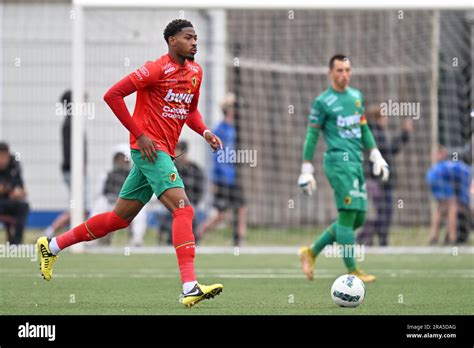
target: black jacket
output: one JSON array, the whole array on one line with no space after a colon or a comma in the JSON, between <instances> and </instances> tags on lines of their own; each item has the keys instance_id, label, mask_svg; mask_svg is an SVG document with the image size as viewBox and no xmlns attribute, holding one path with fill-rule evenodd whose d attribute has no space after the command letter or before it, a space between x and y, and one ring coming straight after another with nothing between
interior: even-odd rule
<instances>
[{"instance_id":1,"label":"black jacket","mask_svg":"<svg viewBox=\"0 0 474 348\"><path fill-rule=\"evenodd\" d=\"M62 150L63 160L61 168L63 172L71 172L71 157L72 125L72 120L71 116L65 116L65 118L62 127ZM84 136L84 170L86 170L85 166L87 162L87 142Z\"/></svg>"},{"instance_id":2,"label":"black jacket","mask_svg":"<svg viewBox=\"0 0 474 348\"><path fill-rule=\"evenodd\" d=\"M197 205L200 201L202 197L203 193L204 185L204 176L202 171L196 163L189 162L185 165L176 160L176 165L179 171L180 176L182 179L185 186L185 190L188 197L190 201L193 205Z\"/></svg>"},{"instance_id":3,"label":"black jacket","mask_svg":"<svg viewBox=\"0 0 474 348\"><path fill-rule=\"evenodd\" d=\"M387 138L385 130L380 126L376 124L370 124L370 128L374 137L377 147L388 164L390 171L390 176L388 182L383 185L386 186L393 187L395 185L396 177L396 173L394 159L395 155L400 151L403 144L407 143L410 137L410 134L404 130L390 140ZM372 173L372 163L368 159L365 161L365 171L366 177L370 177L375 178Z\"/></svg>"},{"instance_id":4,"label":"black jacket","mask_svg":"<svg viewBox=\"0 0 474 348\"><path fill-rule=\"evenodd\" d=\"M6 168L0 171L0 184L6 186L8 189L8 191L0 195L0 199L4 199L8 198L9 194L13 189L17 187L24 188L23 180L21 175L21 171L20 162L16 161L14 157L10 155L10 159L9 163Z\"/></svg>"}]
</instances>

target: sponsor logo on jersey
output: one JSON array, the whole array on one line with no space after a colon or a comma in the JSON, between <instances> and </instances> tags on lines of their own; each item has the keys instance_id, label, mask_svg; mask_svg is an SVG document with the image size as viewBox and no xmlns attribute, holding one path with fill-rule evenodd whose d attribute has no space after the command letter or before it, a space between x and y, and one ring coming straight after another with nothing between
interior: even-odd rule
<instances>
[{"instance_id":1,"label":"sponsor logo on jersey","mask_svg":"<svg viewBox=\"0 0 474 348\"><path fill-rule=\"evenodd\" d=\"M168 68L164 71L164 73L165 75L170 73L176 70L176 68L172 66Z\"/></svg>"},{"instance_id":2,"label":"sponsor logo on jersey","mask_svg":"<svg viewBox=\"0 0 474 348\"><path fill-rule=\"evenodd\" d=\"M194 94L188 93L177 93L173 92L173 89L169 89L164 99L167 102L171 102L186 103L190 104L194 96Z\"/></svg>"},{"instance_id":3,"label":"sponsor logo on jersey","mask_svg":"<svg viewBox=\"0 0 474 348\"><path fill-rule=\"evenodd\" d=\"M361 119L361 115L355 114L343 117L345 116L338 115L337 120L337 126L342 127L349 127L360 124Z\"/></svg>"},{"instance_id":4,"label":"sponsor logo on jersey","mask_svg":"<svg viewBox=\"0 0 474 348\"><path fill-rule=\"evenodd\" d=\"M142 76L148 77L150 74L148 69L144 66L143 66L139 68L139 71L144 75Z\"/></svg>"},{"instance_id":5,"label":"sponsor logo on jersey","mask_svg":"<svg viewBox=\"0 0 474 348\"><path fill-rule=\"evenodd\" d=\"M197 81L196 76L193 76L191 80L192 82L193 87L195 87L197 83Z\"/></svg>"},{"instance_id":6,"label":"sponsor logo on jersey","mask_svg":"<svg viewBox=\"0 0 474 348\"><path fill-rule=\"evenodd\" d=\"M162 68L164 69L164 73L165 75L170 73L176 70L176 69L173 65L172 63L168 63Z\"/></svg>"},{"instance_id":7,"label":"sponsor logo on jersey","mask_svg":"<svg viewBox=\"0 0 474 348\"><path fill-rule=\"evenodd\" d=\"M199 72L199 68L195 66L192 66L191 69L193 72L198 73Z\"/></svg>"},{"instance_id":8,"label":"sponsor logo on jersey","mask_svg":"<svg viewBox=\"0 0 474 348\"><path fill-rule=\"evenodd\" d=\"M169 118L184 120L186 120L189 112L189 110L185 108L175 108L165 105L161 114L161 116Z\"/></svg>"},{"instance_id":9,"label":"sponsor logo on jersey","mask_svg":"<svg viewBox=\"0 0 474 348\"><path fill-rule=\"evenodd\" d=\"M324 100L327 105L330 106L339 98L335 95L330 95Z\"/></svg>"},{"instance_id":10,"label":"sponsor logo on jersey","mask_svg":"<svg viewBox=\"0 0 474 348\"><path fill-rule=\"evenodd\" d=\"M142 81L144 77L148 77L150 74L149 75L149 70L144 66L142 66L134 72L137 78L141 81Z\"/></svg>"},{"instance_id":11,"label":"sponsor logo on jersey","mask_svg":"<svg viewBox=\"0 0 474 348\"><path fill-rule=\"evenodd\" d=\"M136 70L134 73L139 80L142 81L143 79L143 77L139 70Z\"/></svg>"}]
</instances>

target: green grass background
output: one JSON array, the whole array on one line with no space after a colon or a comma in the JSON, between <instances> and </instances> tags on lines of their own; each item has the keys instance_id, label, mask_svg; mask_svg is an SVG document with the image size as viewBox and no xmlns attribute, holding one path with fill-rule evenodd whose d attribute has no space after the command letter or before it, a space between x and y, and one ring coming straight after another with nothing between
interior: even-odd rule
<instances>
[{"instance_id":1,"label":"green grass background","mask_svg":"<svg viewBox=\"0 0 474 348\"><path fill-rule=\"evenodd\" d=\"M188 309L179 304L178 297L181 289L175 256L170 254L142 255L92 255L63 252L55 265L53 281L47 282L40 277L37 263L25 258L5 258L0 261L0 314L22 314L26 315L45 314L97 314L128 315L132 314L161 315L236 315L243 314L310 315L333 314L342 315L377 314L474 314L473 300L474 288L473 255L367 255L361 266L378 277L377 282L367 285L367 295L363 304L356 308L340 308L331 302L330 287L335 278L344 272L342 260L322 256L317 259L316 277L313 282L307 281L301 272L296 255L197 255L196 266L199 281L205 284L219 282L224 284L224 292L213 300L202 302L194 308Z\"/></svg>"}]
</instances>

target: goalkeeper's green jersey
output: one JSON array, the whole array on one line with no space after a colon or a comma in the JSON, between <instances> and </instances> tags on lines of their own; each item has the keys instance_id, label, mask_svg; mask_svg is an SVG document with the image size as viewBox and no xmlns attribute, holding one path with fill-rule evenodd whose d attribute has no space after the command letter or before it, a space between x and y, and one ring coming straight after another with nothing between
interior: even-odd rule
<instances>
[{"instance_id":1,"label":"goalkeeper's green jersey","mask_svg":"<svg viewBox=\"0 0 474 348\"><path fill-rule=\"evenodd\" d=\"M362 153L363 148L362 131L361 127L367 123L364 113L362 93L357 89L349 87L343 92L339 92L330 87L314 99L308 118L310 125L318 125L323 132L327 147L325 155L325 161L334 162L362 162L363 158Z\"/></svg>"}]
</instances>

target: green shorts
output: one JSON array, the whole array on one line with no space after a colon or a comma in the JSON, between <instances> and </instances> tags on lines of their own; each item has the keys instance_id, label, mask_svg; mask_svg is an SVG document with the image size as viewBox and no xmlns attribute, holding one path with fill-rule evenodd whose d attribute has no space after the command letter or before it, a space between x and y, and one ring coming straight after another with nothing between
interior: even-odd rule
<instances>
[{"instance_id":1,"label":"green shorts","mask_svg":"<svg viewBox=\"0 0 474 348\"><path fill-rule=\"evenodd\" d=\"M324 162L324 170L334 192L337 208L339 210L348 210L367 211L367 193L362 163L349 162L343 163L330 163L327 161Z\"/></svg>"},{"instance_id":2,"label":"green shorts","mask_svg":"<svg viewBox=\"0 0 474 348\"><path fill-rule=\"evenodd\" d=\"M167 189L174 188L184 188L184 184L169 154L162 151L156 151L157 157L154 163L150 163L147 159L142 159L141 154L139 150L131 149L131 157L133 162L133 166L122 187L119 197L124 199L133 200L139 200L145 204L149 201L154 193L159 198Z\"/></svg>"}]
</instances>

